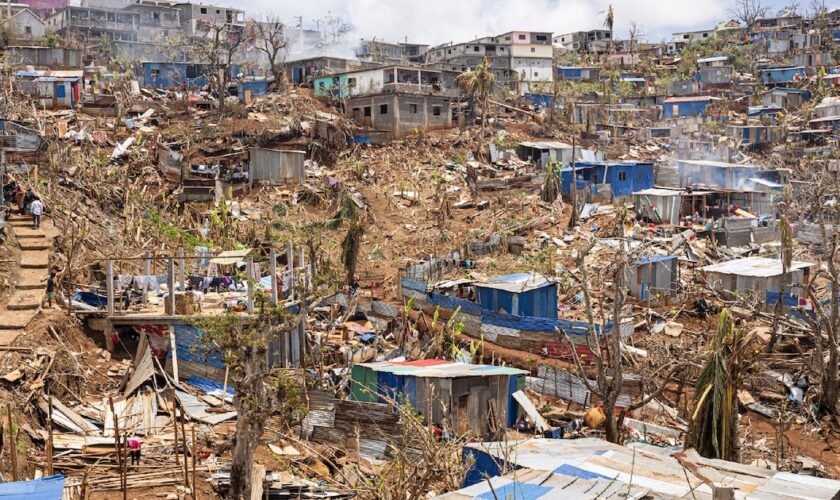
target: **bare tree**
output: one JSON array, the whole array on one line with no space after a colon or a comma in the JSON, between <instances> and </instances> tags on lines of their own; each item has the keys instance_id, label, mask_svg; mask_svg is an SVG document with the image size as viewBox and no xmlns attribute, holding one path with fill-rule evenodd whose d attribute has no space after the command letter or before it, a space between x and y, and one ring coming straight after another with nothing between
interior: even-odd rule
<instances>
[{"instance_id":1,"label":"bare tree","mask_svg":"<svg viewBox=\"0 0 840 500\"><path fill-rule=\"evenodd\" d=\"M768 11L768 7L763 4L762 0L736 0L731 8L730 7L729 13L739 21L749 26L756 20L766 15Z\"/></svg>"},{"instance_id":2,"label":"bare tree","mask_svg":"<svg viewBox=\"0 0 840 500\"><path fill-rule=\"evenodd\" d=\"M335 43L345 35L349 33L353 30L353 26L340 16L333 15L330 11L323 20L319 20L319 24L323 23L324 27L325 35L327 35L329 43Z\"/></svg>"},{"instance_id":3,"label":"bare tree","mask_svg":"<svg viewBox=\"0 0 840 500\"><path fill-rule=\"evenodd\" d=\"M219 100L219 108L224 109L227 85L232 66L245 44L249 42L252 31L223 22L214 21L208 22L201 22L197 27L197 36L193 43L193 56L202 63L206 63L208 67L207 77L212 91L216 94Z\"/></svg>"},{"instance_id":4,"label":"bare tree","mask_svg":"<svg viewBox=\"0 0 840 500\"><path fill-rule=\"evenodd\" d=\"M644 38L646 34L644 30L644 27L635 21L631 21L628 33L629 39L629 51L631 55L631 59L635 53L640 40ZM631 60L631 64L635 64L635 61Z\"/></svg>"},{"instance_id":5,"label":"bare tree","mask_svg":"<svg viewBox=\"0 0 840 500\"><path fill-rule=\"evenodd\" d=\"M280 85L283 79L283 68L281 62L281 52L287 47L287 40L285 30L285 26L277 15L266 15L263 19L257 21L253 21L254 39L255 47L266 55L274 81L273 86L276 88Z\"/></svg>"},{"instance_id":6,"label":"bare tree","mask_svg":"<svg viewBox=\"0 0 840 500\"><path fill-rule=\"evenodd\" d=\"M814 19L818 19L824 17L829 11L829 9L825 1L826 0L811 0L808 11L808 15Z\"/></svg>"},{"instance_id":7,"label":"bare tree","mask_svg":"<svg viewBox=\"0 0 840 500\"><path fill-rule=\"evenodd\" d=\"M628 405L625 412L617 412L617 402L623 388L623 360L621 336L621 327L624 307L626 302L627 272L631 257L627 244L623 236L624 225L627 214L626 209L618 223L622 236L619 241L619 251L607 268L607 275L612 281L613 292L612 315L612 325L609 329L607 322L602 318L600 333L607 337L604 343L597 329L591 287L592 278L585 264L585 259L594 247L594 243L578 252L576 260L580 284L583 294L588 327L587 332L587 341L596 369L596 379L593 384L586 376L583 380L589 390L601 399L605 418L606 440L616 444L620 439L620 432L625 414L633 411L646 405L664 391L668 381L679 370L685 367L685 363L674 363L658 388L649 393L639 400ZM570 351L579 373L586 373L576 350L572 347ZM664 365L655 371L654 375L669 367ZM606 312L607 308L602 306L601 310ZM566 334L567 342L572 342Z\"/></svg>"}]
</instances>

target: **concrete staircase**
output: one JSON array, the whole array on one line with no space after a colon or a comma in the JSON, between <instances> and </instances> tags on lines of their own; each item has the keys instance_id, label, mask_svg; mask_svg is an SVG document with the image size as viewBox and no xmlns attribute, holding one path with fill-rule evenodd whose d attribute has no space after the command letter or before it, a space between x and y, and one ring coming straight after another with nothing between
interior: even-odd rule
<instances>
[{"instance_id":1,"label":"concrete staircase","mask_svg":"<svg viewBox=\"0 0 840 500\"><path fill-rule=\"evenodd\" d=\"M49 221L43 220L39 229L32 229L30 216L9 215L6 220L7 230L17 241L21 249L18 265L15 289L5 307L0 308L0 345L8 345L14 342L21 330L25 329L38 312L45 297L46 289L46 279L49 273L49 256L53 238L47 235L53 227Z\"/></svg>"}]
</instances>

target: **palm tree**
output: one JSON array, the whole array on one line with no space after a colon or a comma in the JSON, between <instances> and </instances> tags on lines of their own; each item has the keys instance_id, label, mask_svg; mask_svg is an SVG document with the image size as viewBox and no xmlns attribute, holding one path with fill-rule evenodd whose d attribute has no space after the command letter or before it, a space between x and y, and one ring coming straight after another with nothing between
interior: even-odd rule
<instances>
[{"instance_id":1,"label":"palm tree","mask_svg":"<svg viewBox=\"0 0 840 500\"><path fill-rule=\"evenodd\" d=\"M364 232L364 225L359 221L354 221L350 223L344 239L341 245L341 259L346 272L346 277L345 282L348 287L352 287L355 280L355 273L358 256L361 246L361 242Z\"/></svg>"},{"instance_id":2,"label":"palm tree","mask_svg":"<svg viewBox=\"0 0 840 500\"><path fill-rule=\"evenodd\" d=\"M712 351L697 381L695 396L695 409L690 422L685 447L694 447L701 456L732 461L738 461L738 448L737 395L744 369L749 363L747 352L752 336L744 336L736 329L734 319L728 309L723 309L720 314L717 336L713 340Z\"/></svg>"},{"instance_id":3,"label":"palm tree","mask_svg":"<svg viewBox=\"0 0 840 500\"><path fill-rule=\"evenodd\" d=\"M477 98L481 101L482 113L481 118L481 132L483 137L485 131L487 111L488 109L487 101L495 83L495 76L489 69L489 64L488 59L484 57L481 64L473 70L465 72L457 76L455 80L456 85L469 95L473 100Z\"/></svg>"},{"instance_id":4,"label":"palm tree","mask_svg":"<svg viewBox=\"0 0 840 500\"><path fill-rule=\"evenodd\" d=\"M605 18L604 22L604 26L608 29L610 33L609 50L610 54L612 52L613 42L614 12L611 3L607 9Z\"/></svg>"}]
</instances>

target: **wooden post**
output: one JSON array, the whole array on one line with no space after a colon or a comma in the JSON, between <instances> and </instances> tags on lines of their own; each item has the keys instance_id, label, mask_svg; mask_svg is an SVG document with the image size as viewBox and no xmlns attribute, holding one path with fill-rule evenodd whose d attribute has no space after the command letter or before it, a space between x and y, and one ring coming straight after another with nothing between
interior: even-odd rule
<instances>
[{"instance_id":1,"label":"wooden post","mask_svg":"<svg viewBox=\"0 0 840 500\"><path fill-rule=\"evenodd\" d=\"M174 431L174 443L175 457L176 465L180 466L179 452L178 447L178 423L177 402L177 398L176 394L173 389L172 396L172 406L171 415L173 423Z\"/></svg>"},{"instance_id":2,"label":"wooden post","mask_svg":"<svg viewBox=\"0 0 840 500\"><path fill-rule=\"evenodd\" d=\"M272 289L271 296L272 301L272 305L276 306L278 303L278 298L282 296L282 291L278 291L278 285L276 259L277 256L275 250L272 248L269 255L270 261L271 289Z\"/></svg>"},{"instance_id":3,"label":"wooden post","mask_svg":"<svg viewBox=\"0 0 840 500\"><path fill-rule=\"evenodd\" d=\"M290 291L289 300L293 301L295 297L295 291L294 260L293 247L291 241L287 248L287 269L290 273L289 285Z\"/></svg>"},{"instance_id":4,"label":"wooden post","mask_svg":"<svg viewBox=\"0 0 840 500\"><path fill-rule=\"evenodd\" d=\"M190 489L189 472L187 456L186 457L187 451L186 434L184 425L185 415L182 407L180 410L181 415L180 422L181 429L181 433L184 443L184 472L185 486Z\"/></svg>"},{"instance_id":5,"label":"wooden post","mask_svg":"<svg viewBox=\"0 0 840 500\"><path fill-rule=\"evenodd\" d=\"M51 396L48 400L48 411L47 422L48 440L46 449L47 457L47 475L50 476L54 475L53 457L54 451L53 433L52 416L53 404Z\"/></svg>"},{"instance_id":6,"label":"wooden post","mask_svg":"<svg viewBox=\"0 0 840 500\"><path fill-rule=\"evenodd\" d=\"M175 330L173 325L170 325L169 328L170 346L172 358L172 366L173 378L176 383L179 383L179 376L178 363L177 350Z\"/></svg>"},{"instance_id":7,"label":"wooden post","mask_svg":"<svg viewBox=\"0 0 840 500\"><path fill-rule=\"evenodd\" d=\"M144 264L144 271L146 282L142 290L142 295L141 300L143 305L146 305L148 302L149 278L151 274L151 252L147 252L146 257Z\"/></svg>"},{"instance_id":8,"label":"wooden post","mask_svg":"<svg viewBox=\"0 0 840 500\"><path fill-rule=\"evenodd\" d=\"M196 477L197 473L196 462L197 452L195 427L194 424L191 428L192 446L192 484L193 498L198 499L196 488L197 490L197 482Z\"/></svg>"},{"instance_id":9,"label":"wooden post","mask_svg":"<svg viewBox=\"0 0 840 500\"><path fill-rule=\"evenodd\" d=\"M175 271L174 260L170 257L167 262L168 266L168 275L167 280L168 292L169 294L167 298L170 308L169 315L175 315L175 307L176 303L175 298Z\"/></svg>"},{"instance_id":10,"label":"wooden post","mask_svg":"<svg viewBox=\"0 0 840 500\"><path fill-rule=\"evenodd\" d=\"M222 402L224 405L226 398L227 391L229 376L229 367L227 364L225 367L225 372L223 385L222 398Z\"/></svg>"},{"instance_id":11,"label":"wooden post","mask_svg":"<svg viewBox=\"0 0 840 500\"><path fill-rule=\"evenodd\" d=\"M305 249L302 247L300 247L299 260L299 264L301 268L303 268L304 277L306 284L307 291L311 286L311 281L310 283L311 275L307 272L305 264Z\"/></svg>"},{"instance_id":12,"label":"wooden post","mask_svg":"<svg viewBox=\"0 0 840 500\"><path fill-rule=\"evenodd\" d=\"M178 248L177 256L179 261L178 263L179 271L179 278L181 286L182 291L186 290L186 281L185 266L184 251L183 247Z\"/></svg>"},{"instance_id":13,"label":"wooden post","mask_svg":"<svg viewBox=\"0 0 840 500\"><path fill-rule=\"evenodd\" d=\"M13 481L19 481L17 459L17 437L13 424L11 404L7 402L8 424L10 440L9 447Z\"/></svg>"},{"instance_id":14,"label":"wooden post","mask_svg":"<svg viewBox=\"0 0 840 500\"><path fill-rule=\"evenodd\" d=\"M123 465L123 456L121 449L119 430L119 419L114 407L113 398L109 396L109 407L113 417L114 433L114 442L116 455L121 478L121 490L125 491L122 478Z\"/></svg>"},{"instance_id":15,"label":"wooden post","mask_svg":"<svg viewBox=\"0 0 840 500\"><path fill-rule=\"evenodd\" d=\"M247 310L250 312L254 310L254 289L258 280L253 271L253 257L249 256L246 261L246 265L247 267L246 271L247 289Z\"/></svg>"},{"instance_id":16,"label":"wooden post","mask_svg":"<svg viewBox=\"0 0 840 500\"><path fill-rule=\"evenodd\" d=\"M115 306L114 301L114 286L113 263L109 258L106 262L106 283L107 305L107 314L111 317L114 313Z\"/></svg>"}]
</instances>

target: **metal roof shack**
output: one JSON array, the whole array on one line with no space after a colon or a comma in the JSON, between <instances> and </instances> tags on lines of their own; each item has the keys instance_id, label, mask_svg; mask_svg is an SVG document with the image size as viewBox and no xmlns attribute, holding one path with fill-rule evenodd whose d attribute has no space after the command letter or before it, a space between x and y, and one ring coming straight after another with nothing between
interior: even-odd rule
<instances>
[{"instance_id":1,"label":"metal roof shack","mask_svg":"<svg viewBox=\"0 0 840 500\"><path fill-rule=\"evenodd\" d=\"M351 400L369 403L385 403L389 401L404 401L409 404L430 423L441 424L460 435L484 436L492 429L501 429L514 423L518 414L518 407L512 395L525 387L525 371L506 367L460 363L434 359L429 360L356 364L352 368ZM488 412L492 404L496 411Z\"/></svg>"},{"instance_id":2,"label":"metal roof shack","mask_svg":"<svg viewBox=\"0 0 840 500\"><path fill-rule=\"evenodd\" d=\"M710 273L724 274L749 277L766 278L781 276L783 273L781 260L759 257L749 257L724 262L703 267L701 270ZM791 272L812 267L816 264L798 261L793 261L788 271Z\"/></svg>"},{"instance_id":3,"label":"metal roof shack","mask_svg":"<svg viewBox=\"0 0 840 500\"><path fill-rule=\"evenodd\" d=\"M521 475L524 483L529 483L529 469L590 481L601 479L622 484L625 492L630 484L638 489L626 498L639 498L640 490L647 490L647 496L657 498L712 498L714 491L709 483L735 488L735 498L754 499L779 498L780 492L788 499L834 499L840 494L840 481L775 471L721 460L703 458L693 450L680 451L676 448L664 448L638 443L629 448L593 438L573 439L534 439L516 442L490 442L467 444L463 452L464 458L474 457L475 461L465 479L465 487L487 482L484 478L497 476L501 465L520 470L514 474ZM493 498L476 496L473 490L463 490L441 498L449 500L468 498ZM555 498L591 498L566 495ZM687 466L693 472L686 475L684 471Z\"/></svg>"},{"instance_id":4,"label":"metal roof shack","mask_svg":"<svg viewBox=\"0 0 840 500\"><path fill-rule=\"evenodd\" d=\"M748 257L703 267L699 269L706 274L706 281L711 288L723 294L731 294L754 293L764 300L765 307L771 308L779 301L779 294L782 288L782 264L780 260L760 257ZM798 261L793 261L788 271L782 304L786 311L792 308L809 306L806 289L810 273L810 268L817 264Z\"/></svg>"},{"instance_id":5,"label":"metal roof shack","mask_svg":"<svg viewBox=\"0 0 840 500\"><path fill-rule=\"evenodd\" d=\"M485 281L475 283L478 304L484 308L491 311L508 313L517 316L528 316L557 319L557 285L551 282L541 275L530 273L518 273L504 276L497 276Z\"/></svg>"}]
</instances>

